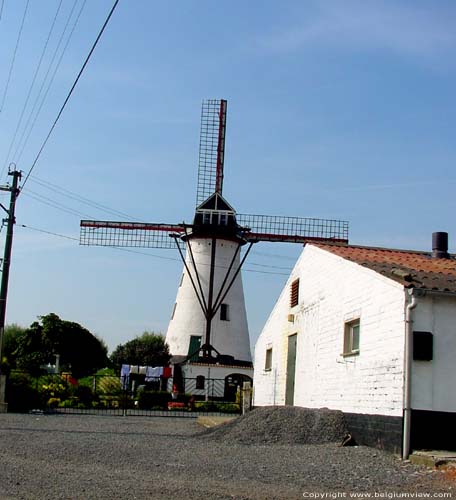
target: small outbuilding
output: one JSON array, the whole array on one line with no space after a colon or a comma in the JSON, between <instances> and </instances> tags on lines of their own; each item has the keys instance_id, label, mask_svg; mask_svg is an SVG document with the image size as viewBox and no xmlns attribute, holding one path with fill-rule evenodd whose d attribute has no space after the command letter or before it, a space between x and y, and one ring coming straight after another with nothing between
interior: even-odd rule
<instances>
[{"instance_id":1,"label":"small outbuilding","mask_svg":"<svg viewBox=\"0 0 456 500\"><path fill-rule=\"evenodd\" d=\"M433 252L426 252L362 246L307 243L256 344L254 363L254 405L293 405L312 408L327 408L343 411L352 434L358 443L372 445L399 452L406 458L412 448L456 449L454 426L456 416L456 258L448 253L448 233L433 233Z\"/></svg>"}]
</instances>

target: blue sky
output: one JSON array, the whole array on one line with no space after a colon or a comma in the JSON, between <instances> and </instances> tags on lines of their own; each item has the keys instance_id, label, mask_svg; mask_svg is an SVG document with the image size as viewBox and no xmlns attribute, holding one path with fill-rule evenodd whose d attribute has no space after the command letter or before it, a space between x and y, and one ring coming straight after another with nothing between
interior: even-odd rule
<instances>
[{"instance_id":1,"label":"blue sky","mask_svg":"<svg viewBox=\"0 0 456 500\"><path fill-rule=\"evenodd\" d=\"M456 5L451 1L235 1L231 2L122 0L18 201L7 320L26 326L39 316L53 311L68 320L77 321L99 335L112 348L147 329L165 333L182 269L176 252L152 249L134 253L107 248L79 247L78 242L34 230L38 229L78 239L80 218L139 220L177 223L191 220L195 206L201 99L208 98L228 99L224 195L239 212L342 219L350 221L350 243L429 250L433 230L450 232L450 250L455 252L456 124L455 76L456 72ZM7 92L5 88L26 0L4 0L0 28L0 98L6 95L0 117L0 169L13 160L27 173L113 2L105 0L63 0L34 86L26 99L60 0L30 1ZM299 244L257 244L247 262L244 283L252 343L258 335L300 251ZM76 13L85 5L24 150L19 140L72 7ZM111 215L62 194L61 187L126 215ZM2 194L0 202L7 204L7 194ZM8 180L4 168L0 182Z\"/></svg>"}]
</instances>

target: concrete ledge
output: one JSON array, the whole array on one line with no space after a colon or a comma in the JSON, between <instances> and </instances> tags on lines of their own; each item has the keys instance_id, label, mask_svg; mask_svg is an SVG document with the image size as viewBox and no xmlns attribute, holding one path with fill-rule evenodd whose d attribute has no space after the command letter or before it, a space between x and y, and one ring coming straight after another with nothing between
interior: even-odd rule
<instances>
[{"instance_id":1,"label":"concrete ledge","mask_svg":"<svg viewBox=\"0 0 456 500\"><path fill-rule=\"evenodd\" d=\"M238 417L233 416L233 417L226 416L201 416L197 418L197 423L202 426L208 428L216 426L232 420Z\"/></svg>"},{"instance_id":2,"label":"concrete ledge","mask_svg":"<svg viewBox=\"0 0 456 500\"><path fill-rule=\"evenodd\" d=\"M456 466L456 452L452 451L440 450L419 450L412 453L409 458L411 463L418 465L423 465L429 467L438 467L444 465L452 465Z\"/></svg>"}]
</instances>

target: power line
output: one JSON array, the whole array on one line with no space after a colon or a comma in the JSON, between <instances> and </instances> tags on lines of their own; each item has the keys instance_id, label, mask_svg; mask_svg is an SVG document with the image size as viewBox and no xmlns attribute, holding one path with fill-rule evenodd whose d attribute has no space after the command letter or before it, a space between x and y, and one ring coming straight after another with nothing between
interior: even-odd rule
<instances>
[{"instance_id":1,"label":"power line","mask_svg":"<svg viewBox=\"0 0 456 500\"><path fill-rule=\"evenodd\" d=\"M70 240L79 241L79 239L77 238L52 232L46 230L40 229L30 226L24 224L20 224L19 227L30 229L39 232L59 237L68 239Z\"/></svg>"},{"instance_id":2,"label":"power line","mask_svg":"<svg viewBox=\"0 0 456 500\"><path fill-rule=\"evenodd\" d=\"M24 194L29 197L43 204L78 217L82 217L87 218L85 217L93 218L93 216L80 212L64 205L56 202L44 196L29 190L27 190Z\"/></svg>"},{"instance_id":3,"label":"power line","mask_svg":"<svg viewBox=\"0 0 456 500\"><path fill-rule=\"evenodd\" d=\"M4 165L0 174L1 178L5 169L8 163L9 157L15 141L24 116L25 111L27 106L34 86L37 78L38 73L41 67L42 62L48 46L50 38L54 28L63 0L60 0L46 40L36 69L30 86L28 92L17 126L8 150Z\"/></svg>"},{"instance_id":4,"label":"power line","mask_svg":"<svg viewBox=\"0 0 456 500\"><path fill-rule=\"evenodd\" d=\"M83 3L81 7L58 60L43 96L30 128L29 126L36 109L44 87L67 30L77 4L79 0L74 0L73 4L58 42L35 100L14 153L12 158L16 158L16 163L19 163L23 153L37 120L52 85L65 53L67 49L86 3L86 0ZM28 133L26 134L28 128ZM18 154L20 148L20 153Z\"/></svg>"},{"instance_id":5,"label":"power line","mask_svg":"<svg viewBox=\"0 0 456 500\"><path fill-rule=\"evenodd\" d=\"M87 205L93 208L103 211L112 215L130 218L136 221L142 222L142 220L138 218L112 208L94 201L79 194L57 185L57 184L48 181L37 177L34 175L30 175L30 180L49 190L66 197Z\"/></svg>"},{"instance_id":6,"label":"power line","mask_svg":"<svg viewBox=\"0 0 456 500\"><path fill-rule=\"evenodd\" d=\"M53 124L40 149L22 185L22 189L26 183L38 160L48 140L52 133L70 98L82 74L90 59L92 54L96 47L113 13L118 4L119 0L115 0L115 1L94 43L91 49L68 94Z\"/></svg>"},{"instance_id":7,"label":"power line","mask_svg":"<svg viewBox=\"0 0 456 500\"><path fill-rule=\"evenodd\" d=\"M5 101L10 82L16 56L19 44L21 37L24 24L30 0L27 0L19 31L12 59L10 66L6 84L2 100L0 107L0 114L3 110ZM2 5L2 11L3 9L3 3Z\"/></svg>"},{"instance_id":8,"label":"power line","mask_svg":"<svg viewBox=\"0 0 456 500\"><path fill-rule=\"evenodd\" d=\"M2 0L1 2L0 9L0 20L1 22L3 11L4 5L4 1L6 0Z\"/></svg>"}]
</instances>

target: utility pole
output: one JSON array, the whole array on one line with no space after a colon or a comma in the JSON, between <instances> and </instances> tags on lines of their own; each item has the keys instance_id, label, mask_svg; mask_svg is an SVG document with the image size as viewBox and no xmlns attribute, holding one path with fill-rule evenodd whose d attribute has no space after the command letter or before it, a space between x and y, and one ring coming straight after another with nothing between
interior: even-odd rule
<instances>
[{"instance_id":1,"label":"utility pole","mask_svg":"<svg viewBox=\"0 0 456 500\"><path fill-rule=\"evenodd\" d=\"M3 346L3 341L6 313L6 309L9 275L12 247L15 218L15 208L16 202L19 192L18 183L22 176L21 171L14 170L7 173L13 177L13 181L12 186L0 186L0 191L7 191L11 192L9 210L7 209L0 203L0 207L6 212L8 217L2 221L7 223L7 232L5 242L4 254L0 290L0 364L2 360ZM1 391L0 393L0 406L3 401Z\"/></svg>"}]
</instances>

